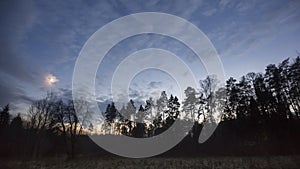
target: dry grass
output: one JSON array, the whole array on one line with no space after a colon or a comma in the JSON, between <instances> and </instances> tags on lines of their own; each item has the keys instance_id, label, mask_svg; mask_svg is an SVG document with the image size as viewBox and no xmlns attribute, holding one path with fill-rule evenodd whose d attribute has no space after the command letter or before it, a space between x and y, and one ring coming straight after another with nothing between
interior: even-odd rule
<instances>
[{"instance_id":1,"label":"dry grass","mask_svg":"<svg viewBox=\"0 0 300 169\"><path fill-rule=\"evenodd\" d=\"M204 169L224 169L258 169L267 168L296 169L300 168L300 156L278 156L276 157L220 157L212 158L214 157L200 158L159 158L137 159L116 158L96 159L97 158L89 159L87 158L74 160L70 161L66 161L58 158L51 158L46 160L32 161L6 161L0 160L0 168L11 169L94 169L139 169L143 168L148 169L188 169L192 168L199 169L203 168Z\"/></svg>"}]
</instances>

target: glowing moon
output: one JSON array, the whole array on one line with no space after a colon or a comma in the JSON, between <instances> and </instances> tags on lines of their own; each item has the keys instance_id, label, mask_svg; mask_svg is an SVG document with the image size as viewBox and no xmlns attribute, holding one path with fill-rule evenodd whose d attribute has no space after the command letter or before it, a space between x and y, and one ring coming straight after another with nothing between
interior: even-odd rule
<instances>
[{"instance_id":1,"label":"glowing moon","mask_svg":"<svg viewBox=\"0 0 300 169\"><path fill-rule=\"evenodd\" d=\"M47 86L51 86L55 83L59 81L55 76L51 74L47 74L45 77L44 81Z\"/></svg>"}]
</instances>

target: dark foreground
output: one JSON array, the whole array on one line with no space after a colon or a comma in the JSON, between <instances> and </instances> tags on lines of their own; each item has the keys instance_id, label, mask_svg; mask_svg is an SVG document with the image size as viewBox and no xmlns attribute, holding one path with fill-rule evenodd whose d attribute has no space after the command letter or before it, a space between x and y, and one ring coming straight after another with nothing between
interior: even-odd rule
<instances>
[{"instance_id":1,"label":"dark foreground","mask_svg":"<svg viewBox=\"0 0 300 169\"><path fill-rule=\"evenodd\" d=\"M221 169L225 168L232 169L256 169L269 168L292 169L296 169L300 168L300 156L275 156L271 157L265 156L259 157L226 157L184 158L159 158L137 159L130 159L114 157L112 158L82 158L68 161L61 158L51 158L40 160L35 161L25 160L26 161L18 160L0 160L0 169L53 169L94 169L92 168L99 169L139 169L143 168L150 169L166 168L167 169L191 169L189 168L202 169L200 168L208 169L212 168L217 169Z\"/></svg>"}]
</instances>

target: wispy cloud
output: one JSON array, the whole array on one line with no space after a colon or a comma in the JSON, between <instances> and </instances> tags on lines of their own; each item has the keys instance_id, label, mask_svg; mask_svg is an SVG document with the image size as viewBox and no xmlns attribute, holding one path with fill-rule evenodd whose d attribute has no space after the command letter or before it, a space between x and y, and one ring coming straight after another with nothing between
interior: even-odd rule
<instances>
[{"instance_id":1,"label":"wispy cloud","mask_svg":"<svg viewBox=\"0 0 300 169\"><path fill-rule=\"evenodd\" d=\"M219 5L221 9L223 9L230 5L230 3L233 1L229 0L220 0Z\"/></svg>"},{"instance_id":2,"label":"wispy cloud","mask_svg":"<svg viewBox=\"0 0 300 169\"><path fill-rule=\"evenodd\" d=\"M0 84L0 106L5 106L3 105L10 104L12 107L12 112L15 113L17 112L15 111L22 111L20 110L24 111L22 112L27 111L21 108L16 106L16 105L21 103L30 104L34 99L34 98L24 91L23 84L21 83L20 85L19 81L12 77L8 75L6 75L0 72L0 75L2 80Z\"/></svg>"},{"instance_id":3,"label":"wispy cloud","mask_svg":"<svg viewBox=\"0 0 300 169\"><path fill-rule=\"evenodd\" d=\"M270 42L280 35L291 36L289 32L300 31L300 22L298 22L300 4L298 0L292 0L284 1L280 0L268 1L248 0L236 1L223 0L209 1L198 0L184 1L162 1L156 0L148 2L126 0L122 1L111 1L107 0L99 1L45 1L41 1L18 1L18 3L11 3L7 1L1 1L0 20L1 25L0 32L1 37L0 46L0 76L5 82L1 83L0 94L6 97L1 97L0 104L21 100L25 102L32 100L31 95L41 95L47 88L39 89L42 85L44 74L50 72L59 77L60 83L56 83L58 88L70 88L72 75L76 59L83 45L90 36L101 27L111 21L125 15L140 12L161 12L173 14L184 18L196 25L207 34L225 61L237 58L246 57L248 53L254 52L259 46ZM115 46L108 54L98 70L98 76L96 90L99 96L106 95L101 100L110 100L110 84L112 75L118 63L133 52L149 47L166 49L176 54L189 65L194 72L200 66L194 53L181 43L173 39L154 35L141 35L124 40ZM164 82L151 76L150 84L145 83L141 90L133 91L131 96L138 99L144 99L151 95L160 95L155 89L159 86L164 86ZM148 88L152 89L146 93L140 92ZM71 95L70 91L65 91L66 95ZM169 31L177 31L175 27ZM283 44L284 48L288 44ZM228 65L232 67L232 62Z\"/></svg>"},{"instance_id":4,"label":"wispy cloud","mask_svg":"<svg viewBox=\"0 0 300 169\"><path fill-rule=\"evenodd\" d=\"M300 7L299 3L291 1L285 6L280 6L272 5L272 3L266 2L255 7L256 13L251 15L247 15L235 13L242 18L232 19L226 23L221 23L220 27L213 30L209 32L209 36L217 45L222 56L229 57L239 56L243 56L243 54L252 50L257 46L263 43L266 43L271 40L278 35L279 30L295 29L299 29L299 25L295 24L296 20L295 16L299 15L299 12L297 12L298 7ZM255 4L252 4L248 2L241 2L236 5L239 11L245 11L246 9L253 8ZM287 22L283 25L282 22ZM249 10L248 13L252 13Z\"/></svg>"},{"instance_id":5,"label":"wispy cloud","mask_svg":"<svg viewBox=\"0 0 300 169\"><path fill-rule=\"evenodd\" d=\"M209 9L203 12L203 15L207 16L211 16L217 12L217 9L215 8L211 8L213 9Z\"/></svg>"},{"instance_id":6,"label":"wispy cloud","mask_svg":"<svg viewBox=\"0 0 300 169\"><path fill-rule=\"evenodd\" d=\"M153 81L148 84L149 88L153 89L153 88L157 89L161 87L162 83L163 82L159 82Z\"/></svg>"}]
</instances>

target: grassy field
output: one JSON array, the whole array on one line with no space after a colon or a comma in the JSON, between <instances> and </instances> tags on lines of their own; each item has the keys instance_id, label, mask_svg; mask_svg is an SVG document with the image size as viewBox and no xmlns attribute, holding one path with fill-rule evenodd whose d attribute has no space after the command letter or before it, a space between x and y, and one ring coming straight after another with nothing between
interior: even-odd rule
<instances>
[{"instance_id":1,"label":"grassy field","mask_svg":"<svg viewBox=\"0 0 300 169\"><path fill-rule=\"evenodd\" d=\"M23 160L25 161L16 160L0 160L0 168L7 169L89 169L93 168L100 169L139 169L143 168L148 169L188 169L192 168L199 169L211 169L209 168L217 169L230 168L239 169L259 169L263 168L298 169L300 168L300 156L278 156L276 157L220 157L212 158L214 157L198 158L159 158L137 159L115 158L98 159L96 158L88 158L72 160L68 160L68 161L56 158L51 158L37 161Z\"/></svg>"}]
</instances>

